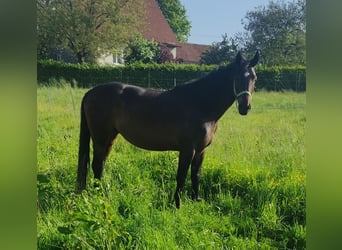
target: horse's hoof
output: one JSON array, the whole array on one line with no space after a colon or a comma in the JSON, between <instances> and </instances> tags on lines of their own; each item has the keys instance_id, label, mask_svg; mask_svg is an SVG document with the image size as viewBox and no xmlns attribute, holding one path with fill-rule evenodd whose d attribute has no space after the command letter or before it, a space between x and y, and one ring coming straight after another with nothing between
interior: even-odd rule
<instances>
[{"instance_id":1,"label":"horse's hoof","mask_svg":"<svg viewBox=\"0 0 342 250\"><path fill-rule=\"evenodd\" d=\"M178 192L177 191L174 195L175 204L177 209L181 208L180 207L180 196Z\"/></svg>"},{"instance_id":2,"label":"horse's hoof","mask_svg":"<svg viewBox=\"0 0 342 250\"><path fill-rule=\"evenodd\" d=\"M175 203L176 208L179 209L180 207L180 200L176 200Z\"/></svg>"},{"instance_id":3,"label":"horse's hoof","mask_svg":"<svg viewBox=\"0 0 342 250\"><path fill-rule=\"evenodd\" d=\"M87 189L85 187L85 185L76 185L75 192L77 194L81 194L83 190Z\"/></svg>"}]
</instances>

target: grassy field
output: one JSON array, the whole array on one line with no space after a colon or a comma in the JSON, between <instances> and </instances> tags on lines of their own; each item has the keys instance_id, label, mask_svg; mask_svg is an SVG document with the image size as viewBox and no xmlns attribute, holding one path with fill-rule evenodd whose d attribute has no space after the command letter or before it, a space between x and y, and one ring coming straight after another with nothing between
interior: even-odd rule
<instances>
[{"instance_id":1,"label":"grassy field","mask_svg":"<svg viewBox=\"0 0 342 250\"><path fill-rule=\"evenodd\" d=\"M37 227L38 249L306 249L306 220L305 216L306 176L305 149L305 93L277 93L257 92L253 97L252 110L247 117L240 116L233 105L220 120L212 145L208 148L202 171L200 190L203 201L194 203L188 198L191 184L189 178L181 200L181 210L175 210L173 198L178 153L174 152L156 152L141 150L127 143L122 137L118 137L106 164L103 181L98 189L90 188L79 196L74 193L76 175L79 128L79 113L80 101L86 90L63 86L59 87L38 87L37 92L37 111L38 115L37 128L37 190L38 196ZM93 184L92 172L90 172L89 185Z\"/></svg>"}]
</instances>

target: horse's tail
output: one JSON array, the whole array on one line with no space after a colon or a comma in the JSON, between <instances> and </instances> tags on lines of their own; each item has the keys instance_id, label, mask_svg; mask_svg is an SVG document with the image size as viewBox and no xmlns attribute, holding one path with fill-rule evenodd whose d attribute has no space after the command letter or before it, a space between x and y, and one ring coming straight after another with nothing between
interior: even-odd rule
<instances>
[{"instance_id":1,"label":"horse's tail","mask_svg":"<svg viewBox=\"0 0 342 250\"><path fill-rule=\"evenodd\" d=\"M81 104L81 110L80 131L79 144L78 161L77 182L76 191L79 192L86 188L86 180L89 162L89 152L90 134L87 122L85 115L84 106L84 97Z\"/></svg>"}]
</instances>

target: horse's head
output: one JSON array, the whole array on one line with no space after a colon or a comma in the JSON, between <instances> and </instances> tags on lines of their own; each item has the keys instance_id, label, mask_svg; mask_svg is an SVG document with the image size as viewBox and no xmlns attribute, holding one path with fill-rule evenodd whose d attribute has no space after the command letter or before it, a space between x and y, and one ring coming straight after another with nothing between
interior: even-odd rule
<instances>
[{"instance_id":1,"label":"horse's head","mask_svg":"<svg viewBox=\"0 0 342 250\"><path fill-rule=\"evenodd\" d=\"M251 60L247 60L242 56L241 52L238 53L235 60L235 63L237 67L237 74L234 80L234 87L233 85L235 97L238 103L238 110L241 115L246 115L251 108L251 102L252 96L257 78L255 71L253 67L258 63L259 57L259 51L257 51L255 55Z\"/></svg>"}]
</instances>

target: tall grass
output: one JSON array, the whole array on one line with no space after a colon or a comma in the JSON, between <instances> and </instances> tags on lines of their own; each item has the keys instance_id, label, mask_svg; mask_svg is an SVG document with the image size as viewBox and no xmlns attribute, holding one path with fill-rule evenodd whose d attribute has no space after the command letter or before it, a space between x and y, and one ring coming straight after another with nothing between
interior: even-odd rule
<instances>
[{"instance_id":1,"label":"tall grass","mask_svg":"<svg viewBox=\"0 0 342 250\"><path fill-rule=\"evenodd\" d=\"M38 172L37 181L38 203L37 219L38 249L305 249L306 241L305 196L306 175L304 134L305 130L305 94L292 92L278 93L257 92L253 97L252 110L247 117L240 116L233 105L222 118L212 145L208 148L202 171L200 190L203 201L194 203L189 198L191 183L187 180L186 188L182 196L182 205L180 210L174 209L173 193L175 189L175 178L178 156L177 152L155 152L138 149L127 142L121 137L117 138L104 170L104 177L98 188L92 188L94 181L90 170L89 188L80 195L74 195L77 164L80 101L86 89L72 88L63 83L59 87L39 87L37 91L38 100L37 145Z\"/></svg>"}]
</instances>

